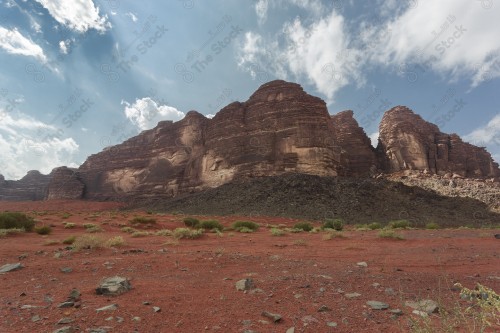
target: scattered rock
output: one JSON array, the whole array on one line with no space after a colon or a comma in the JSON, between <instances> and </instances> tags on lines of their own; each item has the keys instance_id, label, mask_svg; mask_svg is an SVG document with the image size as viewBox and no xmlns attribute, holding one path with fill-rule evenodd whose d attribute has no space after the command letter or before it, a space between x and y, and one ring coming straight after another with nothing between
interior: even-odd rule
<instances>
[{"instance_id":1,"label":"scattered rock","mask_svg":"<svg viewBox=\"0 0 500 333\"><path fill-rule=\"evenodd\" d=\"M319 321L317 319L310 315L309 315L302 317L301 320L306 325L308 325L312 323L318 323Z\"/></svg>"},{"instance_id":2,"label":"scattered rock","mask_svg":"<svg viewBox=\"0 0 500 333\"><path fill-rule=\"evenodd\" d=\"M263 311L261 315L270 319L274 322L276 323L280 321L281 321L282 317L280 314L270 313L272 312Z\"/></svg>"},{"instance_id":3,"label":"scattered rock","mask_svg":"<svg viewBox=\"0 0 500 333\"><path fill-rule=\"evenodd\" d=\"M420 316L426 318L424 317L428 317L428 313L423 311L415 310L413 310L412 313Z\"/></svg>"},{"instance_id":4,"label":"scattered rock","mask_svg":"<svg viewBox=\"0 0 500 333\"><path fill-rule=\"evenodd\" d=\"M327 312L332 310L328 307L329 306L323 305L316 311L321 312Z\"/></svg>"},{"instance_id":5,"label":"scattered rock","mask_svg":"<svg viewBox=\"0 0 500 333\"><path fill-rule=\"evenodd\" d=\"M396 292L391 288L386 288L385 291L386 294L391 296L395 296L396 294Z\"/></svg>"},{"instance_id":6,"label":"scattered rock","mask_svg":"<svg viewBox=\"0 0 500 333\"><path fill-rule=\"evenodd\" d=\"M57 322L58 325L62 325L72 323L73 321L73 319L66 317L61 319Z\"/></svg>"},{"instance_id":7,"label":"scattered rock","mask_svg":"<svg viewBox=\"0 0 500 333\"><path fill-rule=\"evenodd\" d=\"M116 304L112 304L107 306L106 306L96 309L97 312L110 311L115 311L118 307L118 305Z\"/></svg>"},{"instance_id":8,"label":"scattered rock","mask_svg":"<svg viewBox=\"0 0 500 333\"><path fill-rule=\"evenodd\" d=\"M500 234L496 234L493 236L497 239L500 239Z\"/></svg>"},{"instance_id":9,"label":"scattered rock","mask_svg":"<svg viewBox=\"0 0 500 333\"><path fill-rule=\"evenodd\" d=\"M98 288L96 288L96 294L101 295L114 296L122 294L130 290L131 289L131 285L128 279L117 276L113 277L104 279Z\"/></svg>"},{"instance_id":10,"label":"scattered rock","mask_svg":"<svg viewBox=\"0 0 500 333\"><path fill-rule=\"evenodd\" d=\"M295 327L290 327L292 328L287 329L286 333L295 333Z\"/></svg>"},{"instance_id":11,"label":"scattered rock","mask_svg":"<svg viewBox=\"0 0 500 333\"><path fill-rule=\"evenodd\" d=\"M236 290L241 291L250 290L255 288L255 285L252 279L248 278L244 279L243 279L236 282L235 287L236 285Z\"/></svg>"},{"instance_id":12,"label":"scattered rock","mask_svg":"<svg viewBox=\"0 0 500 333\"><path fill-rule=\"evenodd\" d=\"M355 292L353 293L349 293L345 294L345 297L349 299L353 299L361 296L361 294Z\"/></svg>"},{"instance_id":13,"label":"scattered rock","mask_svg":"<svg viewBox=\"0 0 500 333\"><path fill-rule=\"evenodd\" d=\"M81 293L76 289L72 289L69 295L69 297L68 299L75 301L79 301L80 299Z\"/></svg>"},{"instance_id":14,"label":"scattered rock","mask_svg":"<svg viewBox=\"0 0 500 333\"><path fill-rule=\"evenodd\" d=\"M399 316L403 315L403 311L399 309L393 309L389 310L389 312L397 316Z\"/></svg>"},{"instance_id":15,"label":"scattered rock","mask_svg":"<svg viewBox=\"0 0 500 333\"><path fill-rule=\"evenodd\" d=\"M330 327L337 327L337 323L335 322L327 322L327 326Z\"/></svg>"},{"instance_id":16,"label":"scattered rock","mask_svg":"<svg viewBox=\"0 0 500 333\"><path fill-rule=\"evenodd\" d=\"M377 288L381 285L378 283L373 283L372 286L375 288Z\"/></svg>"},{"instance_id":17,"label":"scattered rock","mask_svg":"<svg viewBox=\"0 0 500 333\"><path fill-rule=\"evenodd\" d=\"M51 333L75 333L75 329L73 327L69 326L67 326L57 329Z\"/></svg>"},{"instance_id":18,"label":"scattered rock","mask_svg":"<svg viewBox=\"0 0 500 333\"><path fill-rule=\"evenodd\" d=\"M13 264L6 264L0 267L0 274L1 274L17 270L24 268L21 263L17 263Z\"/></svg>"},{"instance_id":19,"label":"scattered rock","mask_svg":"<svg viewBox=\"0 0 500 333\"><path fill-rule=\"evenodd\" d=\"M384 310L389 308L389 305L385 303L378 301L368 301L365 303L373 309L376 310Z\"/></svg>"},{"instance_id":20,"label":"scattered rock","mask_svg":"<svg viewBox=\"0 0 500 333\"><path fill-rule=\"evenodd\" d=\"M143 305L149 305L152 304L148 301L145 301L144 300Z\"/></svg>"},{"instance_id":21,"label":"scattered rock","mask_svg":"<svg viewBox=\"0 0 500 333\"><path fill-rule=\"evenodd\" d=\"M28 256L28 254L26 253L24 253L18 256L19 261L20 260L26 259Z\"/></svg>"},{"instance_id":22,"label":"scattered rock","mask_svg":"<svg viewBox=\"0 0 500 333\"><path fill-rule=\"evenodd\" d=\"M359 262L358 261L357 266L366 268L367 266L368 268L368 264L365 262Z\"/></svg>"},{"instance_id":23,"label":"scattered rock","mask_svg":"<svg viewBox=\"0 0 500 333\"><path fill-rule=\"evenodd\" d=\"M41 320L41 317L38 315L34 315L31 319L32 322L37 322Z\"/></svg>"},{"instance_id":24,"label":"scattered rock","mask_svg":"<svg viewBox=\"0 0 500 333\"><path fill-rule=\"evenodd\" d=\"M90 329L89 333L107 333L108 331L106 329L102 328L93 328L91 329Z\"/></svg>"},{"instance_id":25,"label":"scattered rock","mask_svg":"<svg viewBox=\"0 0 500 333\"><path fill-rule=\"evenodd\" d=\"M416 310L426 312L424 313L430 314L438 311L439 307L437 303L433 300L425 299L426 300L421 300L416 302L412 301L407 301L406 300L405 305Z\"/></svg>"},{"instance_id":26,"label":"scattered rock","mask_svg":"<svg viewBox=\"0 0 500 333\"><path fill-rule=\"evenodd\" d=\"M74 306L74 302L72 301L66 301L61 303L56 307L61 308L69 308Z\"/></svg>"},{"instance_id":27,"label":"scattered rock","mask_svg":"<svg viewBox=\"0 0 500 333\"><path fill-rule=\"evenodd\" d=\"M132 321L136 322L140 322L141 320L141 318L136 316L132 318Z\"/></svg>"},{"instance_id":28,"label":"scattered rock","mask_svg":"<svg viewBox=\"0 0 500 333\"><path fill-rule=\"evenodd\" d=\"M70 273L74 270L72 268L68 267L64 267L60 268L60 271L63 273Z\"/></svg>"},{"instance_id":29,"label":"scattered rock","mask_svg":"<svg viewBox=\"0 0 500 333\"><path fill-rule=\"evenodd\" d=\"M153 310L155 313L161 312L161 308L156 306L155 307L154 305Z\"/></svg>"}]
</instances>

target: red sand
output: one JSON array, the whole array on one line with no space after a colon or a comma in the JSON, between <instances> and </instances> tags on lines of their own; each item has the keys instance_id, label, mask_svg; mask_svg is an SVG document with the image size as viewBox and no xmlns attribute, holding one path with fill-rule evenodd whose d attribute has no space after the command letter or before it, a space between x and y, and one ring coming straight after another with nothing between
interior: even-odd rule
<instances>
[{"instance_id":1,"label":"red sand","mask_svg":"<svg viewBox=\"0 0 500 333\"><path fill-rule=\"evenodd\" d=\"M52 332L63 325L55 325L61 318L68 317L74 320L70 325L84 332L89 328L108 327L107 332L277 332L285 333L289 327L295 327L295 332L409 332L409 318L417 318L403 303L407 300L430 298L440 302L450 309L456 304L467 305L451 287L457 281L470 288L480 283L500 292L500 274L499 241L492 236L499 230L401 230L404 240L380 239L377 231L344 231L345 238L323 240L324 233L288 233L284 236L272 236L264 224L285 224L290 227L297 221L280 218L263 218L214 217L226 226L239 219L252 220L262 225L256 233L224 232L223 238L209 232L197 240L181 240L174 245L171 237L153 236L134 238L119 230L134 215L150 216L142 212L117 212L118 203L62 202L0 203L0 211L11 210L25 211L44 224L53 224L53 233L47 236L29 233L0 238L0 264L21 262L26 268L0 275L0 332ZM88 234L83 227L84 222L100 224L105 231L92 234L105 239L118 235L125 237L126 246L115 249L85 250L79 252L65 250L61 241L72 235ZM130 278L133 289L129 292L115 297L97 296L94 290L102 279L115 275ZM405 311L403 316L393 320L389 311L370 310L365 303L370 300L378 300ZM157 220L156 229L183 227L183 216L153 215ZM77 288L82 294L81 308L58 309L57 305L66 300L72 288ZM261 292L246 293L235 290L235 282L244 278L252 278ZM275 325L261 315L262 310L283 315L283 320ZM116 311L96 313L96 309L114 303L119 307ZM63 222L77 223L76 229L63 229ZM359 298L347 299L343 293L361 293ZM61 267L72 267L72 273L61 273ZM463 324L455 330L467 332L471 329ZM384 291L390 287L397 293L391 296ZM367 262L368 268L358 267L356 262ZM60 241L55 245L44 245L49 240ZM317 312L325 304L331 311ZM436 314L430 316L436 324L440 317ZM145 253L130 253L134 249L143 249ZM327 322L336 322L338 327L328 327ZM161 312L155 313L152 306L160 306ZM23 305L41 306L22 310ZM64 212L72 214L68 219L62 219ZM42 318L36 322L31 321L36 314ZM27 254L26 258L19 260L21 254ZM54 257L55 253L61 253L60 258Z\"/></svg>"}]
</instances>

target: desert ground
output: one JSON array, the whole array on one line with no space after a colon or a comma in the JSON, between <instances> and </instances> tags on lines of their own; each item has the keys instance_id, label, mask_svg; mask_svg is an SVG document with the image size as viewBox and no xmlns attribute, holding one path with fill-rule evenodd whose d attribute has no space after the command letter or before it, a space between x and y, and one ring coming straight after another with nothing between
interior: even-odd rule
<instances>
[{"instance_id":1,"label":"desert ground","mask_svg":"<svg viewBox=\"0 0 500 333\"><path fill-rule=\"evenodd\" d=\"M500 240L494 237L499 229L396 229L391 237L379 237L380 230L357 230L353 225L346 225L341 233L318 230L312 232L290 232L293 225L304 220L268 217L216 216L192 216L200 220L216 219L228 228L237 220L253 221L259 224L259 229L249 234L227 229L219 233L207 231L198 239L178 239L157 231L184 227L184 215L162 214L137 210L123 210L120 203L77 201L42 201L38 202L0 202L0 211L21 211L35 218L38 225L50 225L53 231L46 236L31 232L10 235L0 238L0 265L21 263L21 269L0 274L0 332L105 332L411 332L481 332L476 299L461 298L457 282L472 290L478 283L499 292L500 288ZM72 236L81 237L85 235L96 237L103 242L116 236L122 236L124 244L99 248L75 250L62 242ZM130 281L132 289L118 296L97 295L96 289L104 278L122 276ZM414 313L407 301L435 300L440 309L433 313ZM154 224L132 226L129 221L136 216L156 219ZM75 288L80 294L71 307L59 307ZM236 283L243 279L251 279L253 286L247 290L237 290ZM497 316L492 322L485 332L494 332L500 329ZM388 309L373 309L370 300L388 304ZM278 314L282 317L275 322L262 312ZM127 226L140 230L134 234L121 230ZM283 235L273 235L271 226L283 231ZM98 227L90 232L83 224L94 224ZM308 221L318 228L321 221ZM114 304L111 310L96 310ZM74 228L65 228L67 223L74 224Z\"/></svg>"}]
</instances>

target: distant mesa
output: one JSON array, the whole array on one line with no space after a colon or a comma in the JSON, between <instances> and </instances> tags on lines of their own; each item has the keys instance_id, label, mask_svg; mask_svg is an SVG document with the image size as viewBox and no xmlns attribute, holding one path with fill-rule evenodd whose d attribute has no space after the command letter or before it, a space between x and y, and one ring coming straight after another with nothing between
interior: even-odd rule
<instances>
[{"instance_id":1,"label":"distant mesa","mask_svg":"<svg viewBox=\"0 0 500 333\"><path fill-rule=\"evenodd\" d=\"M126 200L131 198L170 197L216 187L234 180L250 177L274 176L289 173L297 173L324 176L372 177L376 175L410 171L441 175L452 174L467 178L500 178L500 169L486 150L462 141L458 135L442 133L437 126L426 121L405 106L397 106L385 112L379 127L380 136L378 146L373 148L369 138L354 118L353 111L343 111L330 116L324 100L306 93L299 84L277 80L261 85L246 102L234 102L223 108L210 120L196 111L189 111L181 121L160 121L156 127L91 156L77 169L62 167L54 169L48 176L32 170L20 181L9 181L0 176L0 200L80 199L105 200Z\"/></svg>"}]
</instances>

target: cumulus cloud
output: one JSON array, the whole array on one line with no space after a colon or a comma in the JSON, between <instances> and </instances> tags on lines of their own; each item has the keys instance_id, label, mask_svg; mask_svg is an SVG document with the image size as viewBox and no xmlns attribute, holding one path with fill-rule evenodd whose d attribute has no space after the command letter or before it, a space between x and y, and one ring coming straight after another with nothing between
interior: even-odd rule
<instances>
[{"instance_id":1,"label":"cumulus cloud","mask_svg":"<svg viewBox=\"0 0 500 333\"><path fill-rule=\"evenodd\" d=\"M78 32L83 33L90 29L94 29L98 31L103 32L112 26L107 19L107 15L101 16L99 12L99 8L95 6L92 0L35 0L38 2L49 11L50 15L59 23L72 29Z\"/></svg>"},{"instance_id":2,"label":"cumulus cloud","mask_svg":"<svg viewBox=\"0 0 500 333\"><path fill-rule=\"evenodd\" d=\"M477 145L495 145L500 146L500 114L496 114L485 126L483 126L474 130L470 133L464 136L464 140Z\"/></svg>"},{"instance_id":3,"label":"cumulus cloud","mask_svg":"<svg viewBox=\"0 0 500 333\"><path fill-rule=\"evenodd\" d=\"M60 41L59 44L59 48L61 53L66 54L68 53L69 40L68 42L64 41Z\"/></svg>"},{"instance_id":4,"label":"cumulus cloud","mask_svg":"<svg viewBox=\"0 0 500 333\"><path fill-rule=\"evenodd\" d=\"M35 43L30 39L24 36L15 28L11 30L5 28L0 26L0 48L4 49L7 53L13 54L33 57L44 63L47 61L47 57L45 55L43 49L39 45Z\"/></svg>"},{"instance_id":5,"label":"cumulus cloud","mask_svg":"<svg viewBox=\"0 0 500 333\"><path fill-rule=\"evenodd\" d=\"M164 105L160 105L155 101L149 97L147 97L140 99L136 99L136 101L131 104L123 100L121 105L125 105L124 113L127 119L128 119L141 130L151 129L156 126L159 121L166 120L170 120L177 121L184 118L185 114L182 112L171 106Z\"/></svg>"},{"instance_id":6,"label":"cumulus cloud","mask_svg":"<svg viewBox=\"0 0 500 333\"><path fill-rule=\"evenodd\" d=\"M379 43L371 56L372 60L380 63L413 64L420 64L429 69L457 78L461 76L467 76L471 78L471 87L476 86L486 79L500 77L500 25L496 24L500 15L500 6L493 6L486 8L482 5L482 1L456 0L445 0L439 1L421 0L415 2L414 6L408 6L399 16L389 21L383 26L374 27L366 32L365 36L368 40L387 30L392 32L384 43Z\"/></svg>"},{"instance_id":7,"label":"cumulus cloud","mask_svg":"<svg viewBox=\"0 0 500 333\"><path fill-rule=\"evenodd\" d=\"M371 139L371 145L376 148L378 144L379 134L378 130L377 132L375 132L369 135L370 141Z\"/></svg>"},{"instance_id":8,"label":"cumulus cloud","mask_svg":"<svg viewBox=\"0 0 500 333\"><path fill-rule=\"evenodd\" d=\"M0 126L0 174L3 174L6 179L20 179L30 170L36 169L45 174L49 173L53 168L64 165L72 167L78 167L73 161L79 149L78 145L73 138L63 138L58 135L49 135L56 133L57 129L52 126L39 121L27 115L20 113L15 115L2 109L0 112L1 117Z\"/></svg>"},{"instance_id":9,"label":"cumulus cloud","mask_svg":"<svg viewBox=\"0 0 500 333\"><path fill-rule=\"evenodd\" d=\"M128 17L134 22L136 22L138 19L136 15L131 12L127 12L129 13L124 14Z\"/></svg>"},{"instance_id":10,"label":"cumulus cloud","mask_svg":"<svg viewBox=\"0 0 500 333\"><path fill-rule=\"evenodd\" d=\"M292 21L285 22L281 30L283 34L278 36L266 38L254 32L246 32L238 56L238 65L243 69L249 72L255 79L259 74L264 77L266 73L285 79L289 75L294 75L298 80L305 79L315 86L317 90L325 95L330 102L338 90L350 83L363 84L364 80L361 74L361 69L365 61L360 50L349 48L351 42L345 27L344 18L333 9L328 15L317 19L308 24L297 18ZM315 1L303 1L314 8Z\"/></svg>"}]
</instances>

